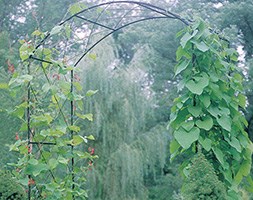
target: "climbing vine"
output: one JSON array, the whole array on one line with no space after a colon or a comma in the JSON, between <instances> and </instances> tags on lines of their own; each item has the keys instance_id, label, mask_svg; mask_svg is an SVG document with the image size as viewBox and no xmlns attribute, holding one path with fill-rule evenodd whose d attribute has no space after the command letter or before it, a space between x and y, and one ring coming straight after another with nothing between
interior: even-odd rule
<instances>
[{"instance_id":1,"label":"climbing vine","mask_svg":"<svg viewBox=\"0 0 253 200\"><path fill-rule=\"evenodd\" d=\"M183 153L192 155L201 150L213 165L218 175L226 185L230 199L240 199L238 187L242 180L249 174L251 167L252 144L245 129L247 122L242 111L246 108L247 101L244 93L242 84L243 78L237 63L237 53L235 49L229 47L228 42L212 31L203 20L196 20L192 25L187 27L178 34L181 38L179 47L176 54L178 63L175 67L175 76L181 78L178 87L178 91L182 94L174 100L174 104L171 110L170 122L169 126L173 129L174 140L170 144L171 159L178 155ZM189 161L185 161L183 165L185 174L189 165Z\"/></svg>"},{"instance_id":2,"label":"climbing vine","mask_svg":"<svg viewBox=\"0 0 253 200\"><path fill-rule=\"evenodd\" d=\"M81 124L85 123L93 120L93 114L83 111L83 101L87 98L95 94L97 91L90 90L83 94L83 91L78 74L78 68L69 64L66 58L54 46L45 47L42 41L49 37L49 43L53 43L55 35L60 35L68 40L71 33L68 23L64 26L56 26L49 33L44 33L39 30L33 31L31 39L20 41L21 45L19 50L22 63L22 69L13 73L12 77L9 83L9 88L13 95L22 93L22 101L10 113L19 118L22 124L18 133L16 133L16 143L10 146L10 150L18 151L21 155L17 163L11 163L11 165L16 167L16 175L19 179L20 183L27 187L28 195L28 199L86 199L87 195L85 188L85 179L86 175L92 168L94 159L97 158L94 148L88 146L88 140L95 140L93 136L84 132L81 128Z\"/></svg>"}]
</instances>

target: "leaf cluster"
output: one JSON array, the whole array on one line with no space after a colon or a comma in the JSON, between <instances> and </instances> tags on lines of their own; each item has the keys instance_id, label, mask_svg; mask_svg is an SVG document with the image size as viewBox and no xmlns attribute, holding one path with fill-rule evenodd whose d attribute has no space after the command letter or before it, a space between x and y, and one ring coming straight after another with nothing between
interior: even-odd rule
<instances>
[{"instance_id":1,"label":"leaf cluster","mask_svg":"<svg viewBox=\"0 0 253 200\"><path fill-rule=\"evenodd\" d=\"M217 34L213 33L203 20L196 20L191 26L178 33L181 37L180 46L177 51L177 57L178 63L175 67L175 76L181 76L182 79L178 86L178 90L182 94L174 100L174 104L171 110L170 122L170 126L173 130L174 140L171 144L171 149L172 159L178 154L184 152L196 152L199 146L203 147L204 151L212 154L212 162L218 174L222 174L224 180L229 188L239 185L243 178L249 174L251 166L252 144L248 137L247 132L243 129L247 126L247 122L240 109L246 109L246 98L243 92L242 82L243 78L236 64L237 60L237 52L233 49L228 47L227 42L221 39Z\"/></svg>"}]
</instances>

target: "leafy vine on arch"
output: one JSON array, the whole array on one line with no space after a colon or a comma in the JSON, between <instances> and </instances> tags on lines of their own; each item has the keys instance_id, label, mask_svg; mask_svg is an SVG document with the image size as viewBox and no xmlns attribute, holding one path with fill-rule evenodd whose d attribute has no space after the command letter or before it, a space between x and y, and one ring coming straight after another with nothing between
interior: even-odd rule
<instances>
[{"instance_id":1,"label":"leafy vine on arch","mask_svg":"<svg viewBox=\"0 0 253 200\"><path fill-rule=\"evenodd\" d=\"M238 54L236 50L229 47L228 41L221 40L218 34L212 32L208 26L204 21L199 19L195 21L192 25L187 27L178 34L181 38L179 47L176 54L178 63L175 68L175 76L181 75L182 79L178 85L178 90L182 94L174 100L174 104L171 111L170 122L170 126L173 130L174 139L171 143L170 150L172 160L177 154L184 153L191 155L201 151L214 166L216 172L224 183L227 189L229 199L242 199L239 190L239 186L243 179L249 175L251 168L252 159L251 161L253 147L245 128L248 124L242 111L246 108L246 97L245 97L242 84L243 78L241 71L237 65ZM185 161L183 165L185 174L187 174L187 167L190 167L190 161Z\"/></svg>"}]
</instances>

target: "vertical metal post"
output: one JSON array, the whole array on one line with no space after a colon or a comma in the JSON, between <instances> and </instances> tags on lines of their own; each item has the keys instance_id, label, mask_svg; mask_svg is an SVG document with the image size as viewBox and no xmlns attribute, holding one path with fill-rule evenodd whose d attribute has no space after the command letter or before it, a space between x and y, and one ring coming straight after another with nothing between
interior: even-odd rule
<instances>
[{"instance_id":1,"label":"vertical metal post","mask_svg":"<svg viewBox=\"0 0 253 200\"><path fill-rule=\"evenodd\" d=\"M30 147L31 137L31 129L30 125L31 115L30 105L31 99L31 95L30 80L27 85L27 138L28 142L27 143L28 159L30 159L29 153L30 155L31 153ZM28 175L28 200L31 200L31 185L30 183L31 175ZM30 61L27 67L28 74L30 75Z\"/></svg>"},{"instance_id":2,"label":"vertical metal post","mask_svg":"<svg viewBox=\"0 0 253 200\"><path fill-rule=\"evenodd\" d=\"M72 126L74 123L74 104L73 93L74 89L73 85L74 79L74 70L71 70L71 75L70 73L71 79L71 86L70 90L72 97L70 104L71 118L70 125ZM74 157L73 153L74 147L72 144L71 149L72 158L71 161L71 165L72 181L72 191L74 191L75 187L75 183L74 166ZM73 139L73 134L74 134L73 130L70 131L71 139ZM72 194L72 199L74 200L75 198L74 194Z\"/></svg>"}]
</instances>

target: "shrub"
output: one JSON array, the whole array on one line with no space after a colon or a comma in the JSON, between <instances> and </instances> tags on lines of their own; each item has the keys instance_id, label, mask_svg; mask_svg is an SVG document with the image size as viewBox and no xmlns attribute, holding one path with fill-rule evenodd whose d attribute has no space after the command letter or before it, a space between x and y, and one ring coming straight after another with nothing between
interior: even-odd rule
<instances>
[{"instance_id":1,"label":"shrub","mask_svg":"<svg viewBox=\"0 0 253 200\"><path fill-rule=\"evenodd\" d=\"M218 177L215 172L213 167L208 161L202 153L198 153L192 160L192 164L189 170L189 175L186 179L182 188L182 194L185 200L226 200L227 198L225 186L223 184L218 178Z\"/></svg>"},{"instance_id":2,"label":"shrub","mask_svg":"<svg viewBox=\"0 0 253 200\"><path fill-rule=\"evenodd\" d=\"M0 200L12 200L10 199L19 200L24 200L26 196L26 194L23 187L15 181L10 172L6 171L1 171L0 169Z\"/></svg>"}]
</instances>

